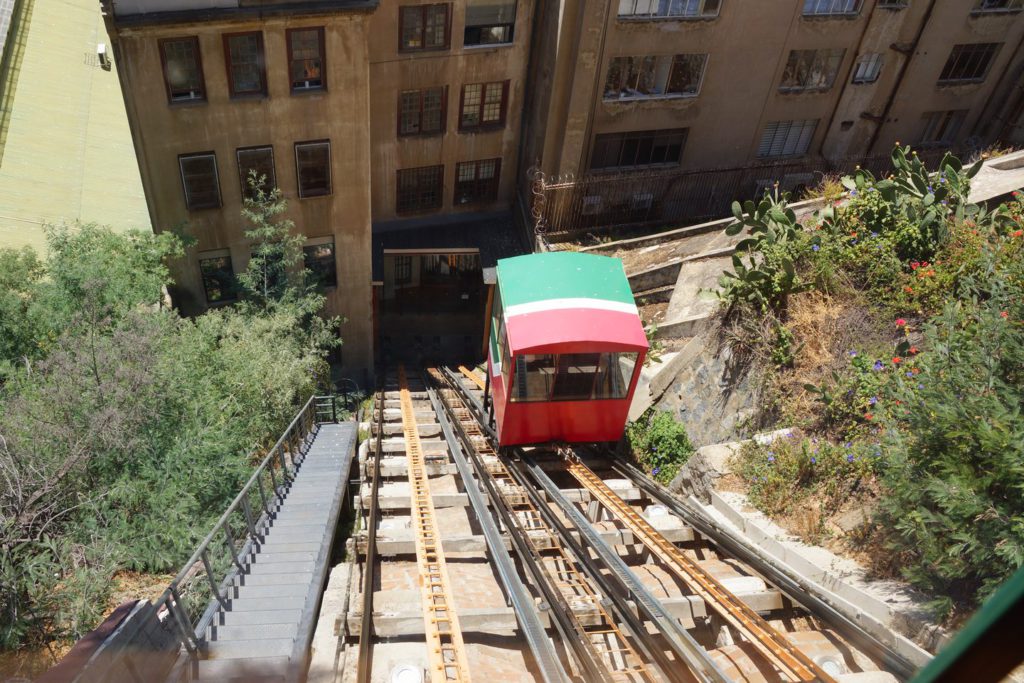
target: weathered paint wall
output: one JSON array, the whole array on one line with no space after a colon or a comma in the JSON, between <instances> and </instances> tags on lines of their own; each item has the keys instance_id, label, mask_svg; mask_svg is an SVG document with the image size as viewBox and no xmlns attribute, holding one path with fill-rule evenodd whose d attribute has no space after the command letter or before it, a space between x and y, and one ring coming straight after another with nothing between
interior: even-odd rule
<instances>
[{"instance_id":1,"label":"weathered paint wall","mask_svg":"<svg viewBox=\"0 0 1024 683\"><path fill-rule=\"evenodd\" d=\"M121 230L136 228L148 231L150 226L141 181L116 70L102 70L96 56L97 44L108 42L97 0L33 0L24 4L24 20L13 25L19 34L11 36L12 68L3 75L4 111L0 117L4 130L0 130L0 248L30 246L41 251L45 248L44 225L94 221Z\"/></svg>"},{"instance_id":2,"label":"weathered paint wall","mask_svg":"<svg viewBox=\"0 0 1024 683\"><path fill-rule=\"evenodd\" d=\"M457 0L451 4L450 49L418 52L399 52L399 6L422 4L393 0L383 2L370 19L370 49L372 177L372 212L374 221L385 221L408 216L396 214L397 170L438 165L444 165L443 207L426 213L439 215L508 208L514 199L526 73L533 9L532 0L518 0L513 42L508 45L463 47L466 0ZM510 80L505 125L499 130L459 132L460 95L463 84L505 81ZM416 89L447 86L447 105L445 133L398 137L399 92ZM456 163L493 158L501 158L500 183L497 199L490 204L461 207L453 204Z\"/></svg>"},{"instance_id":3,"label":"weathered paint wall","mask_svg":"<svg viewBox=\"0 0 1024 683\"><path fill-rule=\"evenodd\" d=\"M708 168L744 165L755 161L763 126L772 121L820 119L808 154L837 158L886 153L894 142L915 143L924 131L924 112L970 109L956 143L981 133L1001 109L989 102L1016 87L1023 58L1020 47L1024 30L1024 13L971 14L973 2L938 0L929 16L929 0L914 1L899 11L876 6L878 0L865 0L858 14L850 17L802 17L803 0L778 0L768 3L723 0L719 16L707 19L638 21L618 19L618 1L589 3L583 16L576 15L576 2L566 0L561 6L557 41L551 27L534 69L535 78L551 80L546 122L535 122L530 133L544 130L543 167L547 173L586 173L595 134L677 128L690 129L680 164L685 168ZM620 56L672 55L681 53L704 53L710 55L699 94L693 98L605 101L601 96L611 60ZM778 88L790 50L840 48L846 50L833 86L825 92L781 93ZM948 87L935 84L954 44L1005 42L983 83ZM880 52L885 60L879 79L873 84L850 83L857 55ZM904 78L897 79L906 57L895 48L911 45L926 17L927 25ZM883 128L876 133L878 121L900 79L894 102ZM999 134L998 126L987 137Z\"/></svg>"},{"instance_id":4,"label":"weathered paint wall","mask_svg":"<svg viewBox=\"0 0 1024 683\"><path fill-rule=\"evenodd\" d=\"M334 235L338 287L327 291L327 314L345 316L343 363L351 371L365 371L372 366L370 222L370 162L369 125L368 15L361 12L313 16L273 16L251 21L213 22L120 29L117 41L129 114L137 144L144 185L155 231L183 228L197 243L174 269L178 302L186 313L197 313L206 308L197 253L228 248L235 272L245 269L251 247L243 234L246 227L240 213L242 197L235 152L236 148L272 144L278 184L289 202L288 217L294 221L297 231L311 238ZM168 105L157 40L166 37L198 35L208 98L206 103ZM262 29L266 59L268 96L255 99L229 99L221 33ZM325 26L327 91L291 95L289 90L284 29L306 26ZM191 212L186 208L178 165L178 154L210 151L216 154L223 207ZM331 141L332 195L301 199L297 197L294 142L326 139Z\"/></svg>"}]
</instances>

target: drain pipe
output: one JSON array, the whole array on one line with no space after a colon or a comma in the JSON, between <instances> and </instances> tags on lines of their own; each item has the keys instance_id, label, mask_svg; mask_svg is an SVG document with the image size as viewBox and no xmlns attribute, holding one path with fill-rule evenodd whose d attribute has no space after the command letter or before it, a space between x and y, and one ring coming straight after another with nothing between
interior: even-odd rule
<instances>
[{"instance_id":1,"label":"drain pipe","mask_svg":"<svg viewBox=\"0 0 1024 683\"><path fill-rule=\"evenodd\" d=\"M897 95L918 47L926 27L929 22L936 4L936 0L931 0L922 18L918 30L910 47L907 51L907 56L897 76L896 80L887 100L865 152L867 156L870 156L891 111Z\"/></svg>"}]
</instances>

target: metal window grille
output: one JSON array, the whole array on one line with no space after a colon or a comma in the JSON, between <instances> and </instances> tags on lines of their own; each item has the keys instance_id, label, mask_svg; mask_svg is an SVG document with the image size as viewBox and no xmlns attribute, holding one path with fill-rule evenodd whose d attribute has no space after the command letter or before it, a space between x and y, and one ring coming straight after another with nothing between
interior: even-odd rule
<instances>
[{"instance_id":1,"label":"metal window grille","mask_svg":"<svg viewBox=\"0 0 1024 683\"><path fill-rule=\"evenodd\" d=\"M860 11L861 0L804 0L803 13L804 16L824 16L849 15L856 14Z\"/></svg>"},{"instance_id":2,"label":"metal window grille","mask_svg":"<svg viewBox=\"0 0 1024 683\"><path fill-rule=\"evenodd\" d=\"M186 205L189 210L194 210L221 207L221 201L218 174L215 155L212 151L203 153L179 156L179 165Z\"/></svg>"},{"instance_id":3,"label":"metal window grille","mask_svg":"<svg viewBox=\"0 0 1024 683\"><path fill-rule=\"evenodd\" d=\"M291 87L293 91L315 90L324 88L327 84L324 75L324 28L310 28L308 29L292 29L287 31L287 36L289 51Z\"/></svg>"},{"instance_id":4,"label":"metal window grille","mask_svg":"<svg viewBox=\"0 0 1024 683\"><path fill-rule=\"evenodd\" d=\"M667 130L604 134L596 135L591 160L590 169L631 168L675 164L679 163L689 129L671 129Z\"/></svg>"},{"instance_id":5,"label":"metal window grille","mask_svg":"<svg viewBox=\"0 0 1024 683\"><path fill-rule=\"evenodd\" d=\"M399 255L393 257L394 261L395 284L399 285L403 285L411 283L412 279L412 257Z\"/></svg>"},{"instance_id":6,"label":"metal window grille","mask_svg":"<svg viewBox=\"0 0 1024 683\"><path fill-rule=\"evenodd\" d=\"M243 198L256 199L256 188L268 193L277 186L272 146L265 147L245 148L236 150L236 155ZM250 182L250 175L255 172L256 184L255 188Z\"/></svg>"},{"instance_id":7,"label":"metal window grille","mask_svg":"<svg viewBox=\"0 0 1024 683\"><path fill-rule=\"evenodd\" d=\"M938 80L938 84L946 84L962 82L978 82L983 81L1002 43L980 43L976 44L959 44L954 46Z\"/></svg>"},{"instance_id":8,"label":"metal window grille","mask_svg":"<svg viewBox=\"0 0 1024 683\"><path fill-rule=\"evenodd\" d=\"M883 62L883 55L876 53L868 53L860 56L856 63L852 79L853 83L860 84L873 83L878 79Z\"/></svg>"},{"instance_id":9,"label":"metal window grille","mask_svg":"<svg viewBox=\"0 0 1024 683\"><path fill-rule=\"evenodd\" d=\"M331 157L329 141L310 142L296 143L295 148L297 182L300 198L319 196L332 194L332 183L330 163Z\"/></svg>"},{"instance_id":10,"label":"metal window grille","mask_svg":"<svg viewBox=\"0 0 1024 683\"><path fill-rule=\"evenodd\" d=\"M249 95L265 93L264 63L263 52L262 33L258 32L228 35L224 37L230 88L233 95Z\"/></svg>"},{"instance_id":11,"label":"metal window grille","mask_svg":"<svg viewBox=\"0 0 1024 683\"><path fill-rule=\"evenodd\" d=\"M805 155L808 150L818 124L818 120L798 120L796 121L782 121L769 123L764 129L758 151L758 157L776 157Z\"/></svg>"},{"instance_id":12,"label":"metal window grille","mask_svg":"<svg viewBox=\"0 0 1024 683\"><path fill-rule=\"evenodd\" d=\"M443 205L443 165L397 170L396 212L400 213L428 210L439 208Z\"/></svg>"},{"instance_id":13,"label":"metal window grille","mask_svg":"<svg viewBox=\"0 0 1024 683\"><path fill-rule=\"evenodd\" d=\"M500 158L458 163L456 167L456 177L454 199L454 205L462 205L492 201L497 198L500 173Z\"/></svg>"},{"instance_id":14,"label":"metal window grille","mask_svg":"<svg viewBox=\"0 0 1024 683\"><path fill-rule=\"evenodd\" d=\"M820 50L794 50L790 52L779 89L783 92L789 92L819 90L829 90L834 82L845 53L845 48Z\"/></svg>"},{"instance_id":15,"label":"metal window grille","mask_svg":"<svg viewBox=\"0 0 1024 683\"><path fill-rule=\"evenodd\" d=\"M1018 12L1024 9L1024 0L979 0L972 11L976 13L995 12Z\"/></svg>"},{"instance_id":16,"label":"metal window grille","mask_svg":"<svg viewBox=\"0 0 1024 683\"><path fill-rule=\"evenodd\" d=\"M446 49L449 44L448 30L449 26L448 14L450 9L448 4L435 4L429 5L400 7L399 19L400 50L405 51Z\"/></svg>"},{"instance_id":17,"label":"metal window grille","mask_svg":"<svg viewBox=\"0 0 1024 683\"><path fill-rule=\"evenodd\" d=\"M925 125L920 141L921 145L949 145L954 141L967 114L967 110L953 110L947 111L926 112L924 115Z\"/></svg>"},{"instance_id":18,"label":"metal window grille","mask_svg":"<svg viewBox=\"0 0 1024 683\"><path fill-rule=\"evenodd\" d=\"M205 99L205 86L201 68L199 43L196 37L166 39L160 42L161 53L164 64L164 73L169 99L173 102Z\"/></svg>"},{"instance_id":19,"label":"metal window grille","mask_svg":"<svg viewBox=\"0 0 1024 683\"><path fill-rule=\"evenodd\" d=\"M637 18L664 18L685 19L706 18L717 17L720 11L721 0L620 0L618 13L618 17Z\"/></svg>"},{"instance_id":20,"label":"metal window grille","mask_svg":"<svg viewBox=\"0 0 1024 683\"><path fill-rule=\"evenodd\" d=\"M631 99L682 96L696 96L700 88L707 60L707 54L680 54L661 56L621 57L613 58L610 63L604 92L604 99Z\"/></svg>"}]
</instances>

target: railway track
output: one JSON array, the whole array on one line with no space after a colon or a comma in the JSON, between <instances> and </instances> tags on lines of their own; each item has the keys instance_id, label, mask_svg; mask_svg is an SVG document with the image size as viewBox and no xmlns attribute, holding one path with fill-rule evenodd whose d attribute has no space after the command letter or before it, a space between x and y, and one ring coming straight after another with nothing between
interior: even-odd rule
<instances>
[{"instance_id":1,"label":"railway track","mask_svg":"<svg viewBox=\"0 0 1024 683\"><path fill-rule=\"evenodd\" d=\"M472 370L462 368L389 373L375 400L371 439L360 460L360 504L366 515L355 539L361 581L347 620L347 631L359 649L358 666L344 673L349 681L752 681L839 681L843 683L890 683L908 678L914 669L879 638L844 617L782 568L772 565L641 473L598 449L538 447L496 450L483 403L483 381Z\"/></svg>"}]
</instances>

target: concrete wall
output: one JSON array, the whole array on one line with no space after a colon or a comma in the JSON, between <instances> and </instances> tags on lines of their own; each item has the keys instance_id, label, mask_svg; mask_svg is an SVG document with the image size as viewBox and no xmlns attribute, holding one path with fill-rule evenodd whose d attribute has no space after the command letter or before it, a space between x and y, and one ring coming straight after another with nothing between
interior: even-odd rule
<instances>
[{"instance_id":1,"label":"concrete wall","mask_svg":"<svg viewBox=\"0 0 1024 683\"><path fill-rule=\"evenodd\" d=\"M509 208L514 200L526 73L533 13L533 0L518 0L513 42L507 45L463 47L466 0L457 0L450 5L450 50L399 52L399 7L421 3L390 0L382 3L370 20L370 44L371 118L370 133L372 152L372 212L374 221L386 221L409 216L396 214L397 170L438 165L444 165L443 207L425 213L439 215ZM459 132L460 97L463 84L494 82L509 80L505 125L501 129L476 132ZM447 105L445 133L398 137L398 108L400 91L447 86ZM493 202L462 207L452 204L457 162L501 158L500 181L497 199Z\"/></svg>"},{"instance_id":2,"label":"concrete wall","mask_svg":"<svg viewBox=\"0 0 1024 683\"><path fill-rule=\"evenodd\" d=\"M327 292L327 314L345 316L343 362L349 371L367 370L372 366L370 235L370 184L362 180L370 176L369 111L369 15L364 13L335 13L318 15L274 16L242 21L206 21L198 23L109 28L116 41L123 88L153 226L158 231L182 228L197 241L185 258L174 265L176 300L185 314L200 313L206 305L196 254L212 250L229 249L235 273L246 267L251 246L242 233L247 227L240 215L242 197L235 151L238 147L273 145L277 182L289 202L287 217L294 221L297 231L311 238L334 236L339 286ZM161 38L194 35L199 38L208 102L168 105L157 41ZM229 99L221 34L262 29L267 68L268 96L254 99ZM284 29L305 26L325 26L327 91L290 95ZM178 166L178 154L215 151L222 197L222 208L192 211L186 208ZM331 142L332 195L300 199L297 194L293 143L325 139Z\"/></svg>"},{"instance_id":3,"label":"concrete wall","mask_svg":"<svg viewBox=\"0 0 1024 683\"><path fill-rule=\"evenodd\" d=\"M549 173L586 173L594 137L603 133L680 128L690 129L680 164L686 169L737 166L755 162L764 125L773 121L815 119L820 120L807 155L839 158L887 153L893 142L916 143L924 131L924 112L966 109L970 111L955 141L960 144L974 136L985 142L999 134L998 128L985 125L999 114L998 98L1019 85L1024 13L970 14L975 3L962 0L933 0L916 0L900 10L877 7L877 0L865 0L858 14L850 17L802 17L803 0L778 0L766 3L723 0L719 16L706 19L620 20L617 0L590 3L581 17L573 0L562 2L557 40L549 36L533 70L536 79L551 79L547 122L533 127L545 130L542 168ZM695 97L622 101L601 99L610 63L614 57L668 55L703 52L709 56L700 91ZM833 86L825 92L782 93L778 88L791 50L839 48L846 50ZM940 87L935 83L955 43L1005 42L983 83ZM878 81L868 84L850 83L857 55L880 52L885 60Z\"/></svg>"}]
</instances>

